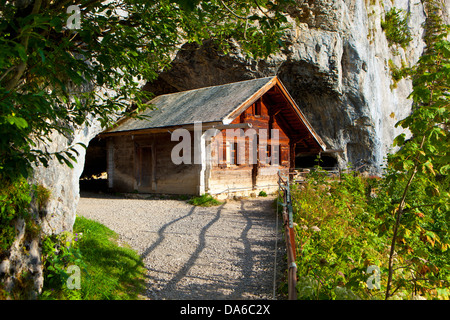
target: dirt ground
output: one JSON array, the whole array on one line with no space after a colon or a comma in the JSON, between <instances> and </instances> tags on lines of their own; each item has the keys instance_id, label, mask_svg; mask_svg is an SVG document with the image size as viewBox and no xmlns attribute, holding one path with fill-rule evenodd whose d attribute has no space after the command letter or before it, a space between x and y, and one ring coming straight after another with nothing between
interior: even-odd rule
<instances>
[{"instance_id":1,"label":"dirt ground","mask_svg":"<svg viewBox=\"0 0 450 320\"><path fill-rule=\"evenodd\" d=\"M280 299L277 288L284 270L285 249L281 232L282 222L273 206L274 198L260 198L226 202L219 206L205 208L193 206L181 200L158 199L154 197L147 199L132 199L122 196L88 193L83 193L78 208L78 215L101 222L120 235L120 241L126 242L141 255L148 271L146 298L159 300L172 299Z\"/></svg>"}]
</instances>

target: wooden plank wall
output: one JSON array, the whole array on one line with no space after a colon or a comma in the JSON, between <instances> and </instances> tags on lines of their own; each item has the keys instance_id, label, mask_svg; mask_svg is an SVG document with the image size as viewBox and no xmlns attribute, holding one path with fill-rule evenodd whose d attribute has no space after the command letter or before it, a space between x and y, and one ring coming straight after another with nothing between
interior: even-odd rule
<instances>
[{"instance_id":1,"label":"wooden plank wall","mask_svg":"<svg viewBox=\"0 0 450 320\"><path fill-rule=\"evenodd\" d=\"M256 166L249 163L250 144L249 139L245 137L235 138L234 141L222 141L213 139L211 144L213 164L211 169L209 185L209 191L213 194L233 190L237 191L250 190L269 190L268 186L273 186L273 190L277 190L277 172L280 168L284 173L288 172L290 164L290 142L288 137L276 119L276 114L277 110L276 106L270 106L270 102L262 98L251 106L232 122L233 124L244 123L252 123L252 129L245 129L244 132L254 129L258 132L259 129L278 129L279 137L280 165L276 166L259 162ZM237 164L227 163L226 160L230 160L229 149L233 149L232 144L235 143L240 144L238 155L245 155L245 164ZM222 130L222 137L226 138L226 131ZM269 146L273 141L270 139L267 142Z\"/></svg>"},{"instance_id":2,"label":"wooden plank wall","mask_svg":"<svg viewBox=\"0 0 450 320\"><path fill-rule=\"evenodd\" d=\"M111 137L113 165L109 164L113 176L107 178L112 180L112 190L119 192L131 192L138 191L144 193L192 194L196 194L199 182L199 165L191 164L192 165L185 164L175 165L172 161L171 156L171 152L174 146L180 142L172 141L169 133L157 133L159 134L137 135L124 135ZM143 171L151 172L150 183L146 185L142 179L141 175ZM152 157L142 156L141 151L144 148L151 148ZM151 168L144 168L141 166L147 166Z\"/></svg>"},{"instance_id":3,"label":"wooden plank wall","mask_svg":"<svg viewBox=\"0 0 450 320\"><path fill-rule=\"evenodd\" d=\"M110 136L108 144L109 155L108 172L112 172L109 183L116 192L130 192L137 191L145 193L198 194L200 183L200 172L202 165L198 164L174 164L171 158L172 149L180 142L171 140L171 133L154 133L152 134ZM277 118L277 106L270 105L270 101L262 98L242 113L233 123L251 123L254 127L244 130L278 129L279 156L280 164L276 166L259 161L256 165L249 163L250 151L248 138L239 137L227 142L213 137L211 144L211 151L212 161L211 165L205 172L206 176L205 191L214 194L222 192L248 190L270 190L269 185L277 190L277 173L280 168L286 175L290 166L291 150L290 141L282 125ZM233 157L232 152L234 143L241 146L236 155L245 155L245 162L241 164L226 163ZM226 138L226 131L222 130L222 135ZM268 145L274 142L269 138ZM192 143L190 150L194 151ZM145 177L141 176L145 173Z\"/></svg>"},{"instance_id":4,"label":"wooden plank wall","mask_svg":"<svg viewBox=\"0 0 450 320\"><path fill-rule=\"evenodd\" d=\"M109 138L108 145L108 184L113 191L122 192L132 192L134 189L135 178L134 180L134 145L131 136L127 136L123 135Z\"/></svg>"}]
</instances>

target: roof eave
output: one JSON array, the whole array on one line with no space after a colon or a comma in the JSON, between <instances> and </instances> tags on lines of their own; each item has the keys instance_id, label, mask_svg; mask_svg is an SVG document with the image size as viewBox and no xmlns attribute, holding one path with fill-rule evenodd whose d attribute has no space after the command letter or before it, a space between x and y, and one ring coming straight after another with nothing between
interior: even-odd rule
<instances>
[{"instance_id":1,"label":"roof eave","mask_svg":"<svg viewBox=\"0 0 450 320\"><path fill-rule=\"evenodd\" d=\"M327 147L326 145L320 137L315 131L300 109L283 84L278 78L279 77L275 77L276 84L278 85L286 99L289 101L297 115L304 124L306 127L308 131L313 137L316 142L320 148L324 151L328 148Z\"/></svg>"},{"instance_id":2,"label":"roof eave","mask_svg":"<svg viewBox=\"0 0 450 320\"><path fill-rule=\"evenodd\" d=\"M275 75L274 77L263 86L239 106L222 119L222 123L226 125L229 124L235 119L250 106L254 103L268 91L276 84L277 78Z\"/></svg>"},{"instance_id":3,"label":"roof eave","mask_svg":"<svg viewBox=\"0 0 450 320\"><path fill-rule=\"evenodd\" d=\"M128 130L111 132L102 132L99 136L103 138L108 137L126 135L138 135L160 133L171 133L178 129L184 129L189 131L193 131L200 127L197 126L200 125L201 130L204 131L210 129L214 129L221 130L223 129L250 128L253 126L249 123L235 124L223 124L220 120L215 122L200 122L192 124L181 125L152 128L144 129Z\"/></svg>"},{"instance_id":4,"label":"roof eave","mask_svg":"<svg viewBox=\"0 0 450 320\"><path fill-rule=\"evenodd\" d=\"M323 141L318 135L313 128L301 111L298 106L282 83L276 75L273 78L233 111L222 119L223 124L229 124L235 119L244 111L250 106L254 103L267 92L276 85L280 88L282 93L292 106L294 110L300 119L304 124L309 132L313 137L316 142L320 148L324 151L327 149L326 145Z\"/></svg>"}]
</instances>

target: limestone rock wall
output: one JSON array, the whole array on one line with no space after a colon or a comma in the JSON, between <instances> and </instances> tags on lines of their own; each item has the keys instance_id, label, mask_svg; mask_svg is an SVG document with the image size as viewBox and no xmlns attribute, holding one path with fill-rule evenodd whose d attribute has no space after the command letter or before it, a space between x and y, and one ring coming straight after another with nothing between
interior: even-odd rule
<instances>
[{"instance_id":1,"label":"limestone rock wall","mask_svg":"<svg viewBox=\"0 0 450 320\"><path fill-rule=\"evenodd\" d=\"M41 246L42 236L46 235L59 234L65 231L72 231L76 216L76 210L79 199L79 179L84 167L85 148L77 145L76 149L79 154L78 162L74 164L74 169L70 169L67 165L61 164L56 160L50 161L48 167L34 167L34 176L28 180L30 184L42 185L51 192L50 198L43 208L38 208L33 199L31 205L31 222L37 227L35 231L31 232L25 221L20 218L16 223L16 238L10 250L8 257L4 257L0 262L0 289L4 290L6 294L0 290L0 299L36 299L41 291L44 283ZM62 151L79 142L88 145L90 140L96 136L101 130L100 125L96 124L75 130L75 134L71 137L66 137L55 133L52 138L52 144L44 146L48 152Z\"/></svg>"},{"instance_id":2,"label":"limestone rock wall","mask_svg":"<svg viewBox=\"0 0 450 320\"><path fill-rule=\"evenodd\" d=\"M227 56L220 54L208 41L202 46L189 44L184 46L173 61L173 68L161 74L157 81L145 87L157 94L184 90L277 74L330 149L341 149L345 152L337 155L341 167L351 163L355 166L367 163L365 169L379 173L385 155L389 151L393 138L400 133L393 125L408 114L411 105L407 98L412 88L409 80L401 80L394 89L390 74L389 59L399 66L402 62L409 66L414 65L422 54L424 46L422 39L423 31L422 24L425 20L424 8L420 0L398 0L394 1L374 0L323 0L315 1L297 0L298 5L289 11L294 27L286 35L289 44L286 49L266 60L246 60L237 47L233 54ZM406 49L390 46L380 25L384 15L392 6L410 13L408 24L414 39Z\"/></svg>"}]
</instances>

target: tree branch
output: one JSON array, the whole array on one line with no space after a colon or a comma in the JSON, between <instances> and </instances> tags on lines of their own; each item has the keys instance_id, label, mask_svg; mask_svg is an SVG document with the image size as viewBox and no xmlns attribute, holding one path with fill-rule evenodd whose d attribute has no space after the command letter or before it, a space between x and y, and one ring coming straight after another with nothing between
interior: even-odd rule
<instances>
[{"instance_id":1,"label":"tree branch","mask_svg":"<svg viewBox=\"0 0 450 320\"><path fill-rule=\"evenodd\" d=\"M394 227L389 257L389 268L388 279L385 298L386 300L391 296L390 292L393 272L393 260L395 249L395 243L397 236L397 234L403 212L406 202L406 197L413 180L418 170L419 163L416 162L414 168L406 185L398 208L396 212L396 221ZM420 149L422 149L425 141L426 136L423 136L420 146Z\"/></svg>"},{"instance_id":2,"label":"tree branch","mask_svg":"<svg viewBox=\"0 0 450 320\"><path fill-rule=\"evenodd\" d=\"M15 66L11 66L13 67L8 68L0 78L0 82L5 78L7 74L15 68Z\"/></svg>"},{"instance_id":3,"label":"tree branch","mask_svg":"<svg viewBox=\"0 0 450 320\"><path fill-rule=\"evenodd\" d=\"M225 4L223 0L220 0L220 1L222 4L231 14L240 19L247 20L251 16L245 17L243 17L238 15L233 11Z\"/></svg>"},{"instance_id":4,"label":"tree branch","mask_svg":"<svg viewBox=\"0 0 450 320\"><path fill-rule=\"evenodd\" d=\"M26 61L21 60L23 61L16 66L16 71L14 75L10 81L8 81L5 87L7 91L10 91L15 88L18 83L22 77L26 69L27 65ZM27 32L27 34L23 36L21 43L24 48L26 53L30 36L31 30ZM39 12L42 2L42 0L36 0L33 7L31 14L31 15L36 14Z\"/></svg>"},{"instance_id":5,"label":"tree branch","mask_svg":"<svg viewBox=\"0 0 450 320\"><path fill-rule=\"evenodd\" d=\"M273 20L274 20L273 18L269 16L266 12L264 12L258 3L257 0L254 0L254 2L258 8L268 19Z\"/></svg>"}]
</instances>

